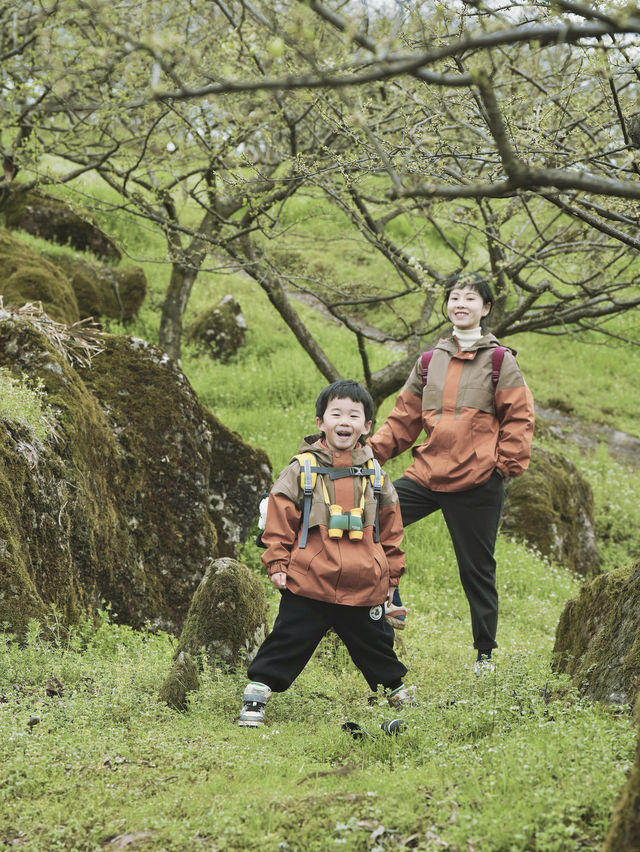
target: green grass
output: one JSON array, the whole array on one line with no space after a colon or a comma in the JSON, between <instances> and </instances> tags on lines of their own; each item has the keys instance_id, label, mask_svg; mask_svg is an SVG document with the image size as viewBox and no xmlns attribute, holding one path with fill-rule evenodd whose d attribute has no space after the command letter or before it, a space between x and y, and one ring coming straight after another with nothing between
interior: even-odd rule
<instances>
[{"instance_id":1,"label":"green grass","mask_svg":"<svg viewBox=\"0 0 640 852\"><path fill-rule=\"evenodd\" d=\"M97 630L82 624L67 636L62 631L44 636L33 624L24 647L6 638L0 651L0 844L28 850L97 850L109 848L112 840L148 850L304 850L392 848L502 850L571 850L596 847L606 832L610 811L634 752L636 736L625 707L613 709L584 700L549 668L555 625L566 598L577 591L576 580L510 541L499 543L501 614L496 675L473 677L468 609L458 581L448 538L440 519L407 530L409 571L402 587L411 610L407 630L398 637L398 653L411 670L406 682L415 686L419 705L403 712L406 728L395 738L377 731L393 715L381 695L370 696L364 681L335 637L326 637L306 670L287 693L274 695L268 707L268 724L260 731L238 729L234 722L245 680L243 673L205 667L202 686L182 715L157 702L156 694L170 666L174 643L170 637L110 624L105 616ZM346 720L356 721L375 735L369 740L354 740L340 728ZM54 676L64 685L62 695L45 695L45 683ZM277 595L269 593L272 618Z\"/></svg>"},{"instance_id":2,"label":"green grass","mask_svg":"<svg viewBox=\"0 0 640 852\"><path fill-rule=\"evenodd\" d=\"M48 411L45 399L44 387L42 382L34 384L29 382L21 376L15 376L8 369L0 367L0 420L26 427L30 434L41 442L51 435L53 426L53 420Z\"/></svg>"}]
</instances>

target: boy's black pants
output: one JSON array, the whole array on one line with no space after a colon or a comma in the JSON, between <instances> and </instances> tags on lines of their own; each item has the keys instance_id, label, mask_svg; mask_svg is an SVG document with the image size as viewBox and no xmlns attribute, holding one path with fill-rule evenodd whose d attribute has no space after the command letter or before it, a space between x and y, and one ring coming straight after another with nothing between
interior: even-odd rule
<instances>
[{"instance_id":1,"label":"boy's black pants","mask_svg":"<svg viewBox=\"0 0 640 852\"><path fill-rule=\"evenodd\" d=\"M277 693L287 689L304 668L324 635L332 627L344 643L354 663L362 673L371 689L375 691L379 683L390 690L399 687L407 670L397 657L393 649L394 632L384 619L384 608L340 605L294 595L286 589L282 592L279 611L272 630L259 649L247 672L249 679L263 683ZM380 617L372 619L371 612Z\"/></svg>"},{"instance_id":2,"label":"boy's black pants","mask_svg":"<svg viewBox=\"0 0 640 852\"><path fill-rule=\"evenodd\" d=\"M407 526L438 510L442 512L450 534L457 560L461 582L470 606L474 648L489 649L497 647L496 637L498 614L498 595L496 587L496 565L494 554L496 539L504 502L504 481L498 472L494 471L487 482L475 488L458 492L439 492L430 490L408 477L402 477L394 482L400 503L403 525Z\"/></svg>"}]
</instances>

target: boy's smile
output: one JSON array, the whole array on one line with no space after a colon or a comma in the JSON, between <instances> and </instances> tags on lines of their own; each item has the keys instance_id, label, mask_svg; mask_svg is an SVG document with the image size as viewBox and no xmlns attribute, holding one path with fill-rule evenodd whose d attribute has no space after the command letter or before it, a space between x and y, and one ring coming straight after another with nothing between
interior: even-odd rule
<instances>
[{"instance_id":1,"label":"boy's smile","mask_svg":"<svg viewBox=\"0 0 640 852\"><path fill-rule=\"evenodd\" d=\"M347 398L337 398L329 401L322 418L316 418L317 428L324 432L326 442L329 448L334 451L343 452L353 450L361 436L368 434L371 426L371 421L365 421L364 405Z\"/></svg>"}]
</instances>

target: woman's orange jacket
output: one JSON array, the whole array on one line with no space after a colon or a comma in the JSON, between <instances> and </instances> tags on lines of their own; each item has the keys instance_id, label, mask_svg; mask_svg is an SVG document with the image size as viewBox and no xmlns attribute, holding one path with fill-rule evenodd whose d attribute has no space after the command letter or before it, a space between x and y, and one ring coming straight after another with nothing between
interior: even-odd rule
<instances>
[{"instance_id":1,"label":"woman's orange jacket","mask_svg":"<svg viewBox=\"0 0 640 852\"><path fill-rule=\"evenodd\" d=\"M524 472L528 466L534 425L534 403L515 358L515 351L506 349L495 392L491 380L493 349L500 345L495 335L486 334L468 351L461 351L453 338L441 339L436 346L428 368L428 381L423 389L422 358L418 359L393 408L385 422L367 442L381 464L412 446L413 461L403 474L433 491L455 492L474 488L486 482L496 468L505 480ZM415 444L423 429L425 439Z\"/></svg>"}]
</instances>

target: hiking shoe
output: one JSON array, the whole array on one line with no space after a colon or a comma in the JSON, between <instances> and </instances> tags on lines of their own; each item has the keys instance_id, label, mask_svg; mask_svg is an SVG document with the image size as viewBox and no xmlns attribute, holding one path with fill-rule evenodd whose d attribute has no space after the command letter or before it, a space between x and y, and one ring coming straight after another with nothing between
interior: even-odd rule
<instances>
[{"instance_id":1,"label":"hiking shoe","mask_svg":"<svg viewBox=\"0 0 640 852\"><path fill-rule=\"evenodd\" d=\"M491 673L495 671L495 665L490 657L482 655L475 661L473 668L473 672L475 676L480 677Z\"/></svg>"},{"instance_id":2,"label":"hiking shoe","mask_svg":"<svg viewBox=\"0 0 640 852\"><path fill-rule=\"evenodd\" d=\"M401 630L405 628L405 620L407 612L405 606L385 603L385 620L395 629Z\"/></svg>"},{"instance_id":3,"label":"hiking shoe","mask_svg":"<svg viewBox=\"0 0 640 852\"><path fill-rule=\"evenodd\" d=\"M271 695L271 689L264 684L256 682L251 682L246 687L244 691L242 701L243 701L242 708L238 720L238 726L243 727L260 727L264 722L264 718L265 706Z\"/></svg>"},{"instance_id":4,"label":"hiking shoe","mask_svg":"<svg viewBox=\"0 0 640 852\"><path fill-rule=\"evenodd\" d=\"M397 710L407 707L415 706L415 691L413 687L407 688L403 685L389 693L387 700L390 706Z\"/></svg>"}]
</instances>

